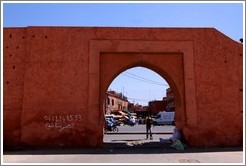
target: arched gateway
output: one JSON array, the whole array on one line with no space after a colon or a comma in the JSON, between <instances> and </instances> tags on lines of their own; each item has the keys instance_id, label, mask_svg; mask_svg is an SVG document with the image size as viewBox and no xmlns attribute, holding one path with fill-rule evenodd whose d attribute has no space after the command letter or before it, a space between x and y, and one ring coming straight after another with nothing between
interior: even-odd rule
<instances>
[{"instance_id":1,"label":"arched gateway","mask_svg":"<svg viewBox=\"0 0 246 166\"><path fill-rule=\"evenodd\" d=\"M175 124L179 127L189 144L195 146L237 146L243 144L243 71L242 60L243 48L241 44L234 41L212 28L117 28L53 27L28 27L26 28L4 28L3 48L4 53L3 82L4 96L3 105L3 125L4 147L29 146L42 147L46 146L83 147L99 147L103 144L104 102L106 90L115 77L123 71L132 67L141 66L153 70L166 79L174 92L176 104Z\"/></svg>"}]
</instances>

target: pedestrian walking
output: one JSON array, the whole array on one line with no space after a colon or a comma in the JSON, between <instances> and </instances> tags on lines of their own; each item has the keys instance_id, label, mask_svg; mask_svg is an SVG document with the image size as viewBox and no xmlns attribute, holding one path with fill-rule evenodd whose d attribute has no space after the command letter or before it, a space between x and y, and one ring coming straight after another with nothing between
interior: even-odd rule
<instances>
[{"instance_id":1,"label":"pedestrian walking","mask_svg":"<svg viewBox=\"0 0 246 166\"><path fill-rule=\"evenodd\" d=\"M152 120L151 119L149 116L147 116L146 121L146 139L148 139L149 134L150 136L151 141L153 139L151 129Z\"/></svg>"}]
</instances>

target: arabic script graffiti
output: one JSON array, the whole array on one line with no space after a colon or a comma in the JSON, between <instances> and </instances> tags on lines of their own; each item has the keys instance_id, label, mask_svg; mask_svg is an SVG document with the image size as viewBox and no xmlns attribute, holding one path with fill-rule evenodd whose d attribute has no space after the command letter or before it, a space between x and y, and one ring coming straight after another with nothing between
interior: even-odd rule
<instances>
[{"instance_id":1,"label":"arabic script graffiti","mask_svg":"<svg viewBox=\"0 0 246 166\"><path fill-rule=\"evenodd\" d=\"M65 129L74 128L76 122L82 121L81 120L81 115L55 115L49 116L51 115L45 115L44 117L45 123L44 127L51 130L52 129L58 129L59 132L63 131Z\"/></svg>"},{"instance_id":2,"label":"arabic script graffiti","mask_svg":"<svg viewBox=\"0 0 246 166\"><path fill-rule=\"evenodd\" d=\"M63 124L60 123L60 124L56 122L54 123L47 123L45 124L45 128L51 129L52 128L58 129L59 132L63 131L65 129L69 128L73 128L74 127L74 123L68 124L63 125Z\"/></svg>"}]
</instances>

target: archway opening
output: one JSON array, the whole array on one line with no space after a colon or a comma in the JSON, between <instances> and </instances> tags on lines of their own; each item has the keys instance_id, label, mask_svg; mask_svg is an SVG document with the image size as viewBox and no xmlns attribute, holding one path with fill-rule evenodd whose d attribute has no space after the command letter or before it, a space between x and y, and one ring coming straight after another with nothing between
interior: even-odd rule
<instances>
[{"instance_id":1,"label":"archway opening","mask_svg":"<svg viewBox=\"0 0 246 166\"><path fill-rule=\"evenodd\" d=\"M128 145L158 142L159 144L160 138L164 138L168 139L172 136L175 123L175 97L172 89L164 77L159 74L155 71L145 67L138 66L136 67L128 68L116 76L109 86L105 94L104 109L104 118L105 122L104 131L104 137L103 139L104 143L124 143ZM150 117L152 122L151 129L151 133L146 134L146 121L147 117Z\"/></svg>"}]
</instances>

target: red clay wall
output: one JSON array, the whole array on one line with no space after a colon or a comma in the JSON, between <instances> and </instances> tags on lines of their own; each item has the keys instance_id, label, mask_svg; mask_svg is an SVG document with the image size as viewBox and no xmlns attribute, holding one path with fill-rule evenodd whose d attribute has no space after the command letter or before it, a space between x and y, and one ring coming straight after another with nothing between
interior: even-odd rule
<instances>
[{"instance_id":1,"label":"red clay wall","mask_svg":"<svg viewBox=\"0 0 246 166\"><path fill-rule=\"evenodd\" d=\"M23 99L23 95L24 75L25 70L24 57L26 53L26 28L14 28L9 31L9 33L4 33L4 43L3 50L4 54L3 61L3 86L4 90L3 101L3 127L4 145L11 146L15 146L19 145L20 141L21 131L21 119Z\"/></svg>"},{"instance_id":2,"label":"red clay wall","mask_svg":"<svg viewBox=\"0 0 246 166\"><path fill-rule=\"evenodd\" d=\"M242 75L243 71L242 60L243 49L242 44L233 41L216 30L211 28L108 28L54 27L29 27L25 28L4 28L3 58L4 62L3 71L4 76L3 81L4 97L3 106L4 147L29 146L56 146L97 147L102 145L103 135L102 131L103 117L102 105L105 91L113 79L121 72L131 67L138 66L145 66L155 71L166 79L174 90L175 97L180 101L179 110L175 119L189 144L197 146L235 146L242 145L243 139L243 79ZM109 60L115 66L114 70L108 67ZM122 53L129 57L125 61ZM177 69L173 66L177 62ZM172 63L170 59L175 59ZM167 69L173 67L171 71Z\"/></svg>"}]
</instances>

